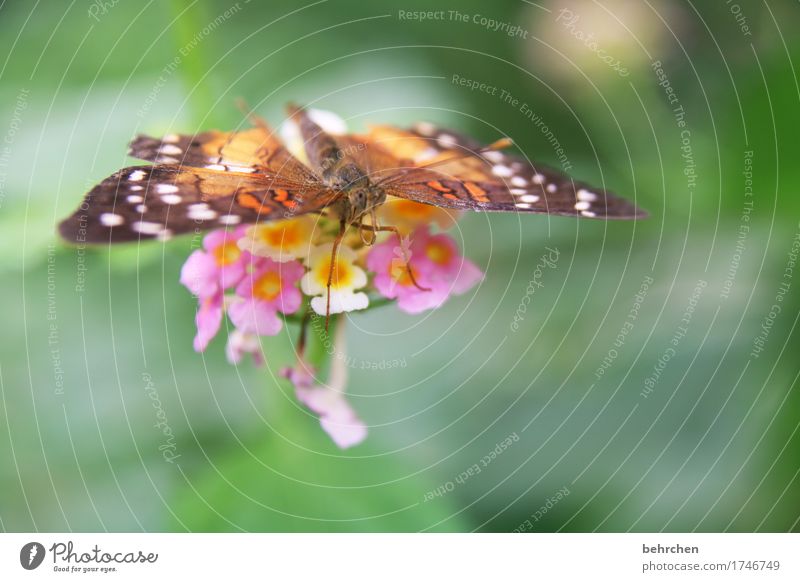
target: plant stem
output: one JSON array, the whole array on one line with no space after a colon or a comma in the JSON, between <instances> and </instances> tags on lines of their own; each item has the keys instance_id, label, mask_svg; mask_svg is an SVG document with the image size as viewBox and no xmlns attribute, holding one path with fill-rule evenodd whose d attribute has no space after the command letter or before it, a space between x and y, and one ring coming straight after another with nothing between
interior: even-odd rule
<instances>
[{"instance_id":1,"label":"plant stem","mask_svg":"<svg viewBox=\"0 0 800 582\"><path fill-rule=\"evenodd\" d=\"M187 104L193 122L197 124L213 116L213 105L215 101L207 74L209 69L204 46L210 39L197 36L210 21L204 4L185 0L171 0L169 4L175 20L173 37L175 41L181 65L181 75L188 89Z\"/></svg>"}]
</instances>

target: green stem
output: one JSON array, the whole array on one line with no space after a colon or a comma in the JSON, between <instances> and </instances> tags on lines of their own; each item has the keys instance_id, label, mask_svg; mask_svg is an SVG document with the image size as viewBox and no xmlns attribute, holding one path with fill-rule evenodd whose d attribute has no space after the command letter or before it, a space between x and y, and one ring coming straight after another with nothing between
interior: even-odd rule
<instances>
[{"instance_id":1,"label":"green stem","mask_svg":"<svg viewBox=\"0 0 800 582\"><path fill-rule=\"evenodd\" d=\"M181 58L180 65L181 76L188 88L188 99L187 106L195 124L212 116L214 102L213 93L207 74L209 69L205 44L212 41L206 36L201 36L204 29L211 20L203 3L191 2L184 0L171 0L169 4L175 21L173 37L176 45L177 56Z\"/></svg>"}]
</instances>

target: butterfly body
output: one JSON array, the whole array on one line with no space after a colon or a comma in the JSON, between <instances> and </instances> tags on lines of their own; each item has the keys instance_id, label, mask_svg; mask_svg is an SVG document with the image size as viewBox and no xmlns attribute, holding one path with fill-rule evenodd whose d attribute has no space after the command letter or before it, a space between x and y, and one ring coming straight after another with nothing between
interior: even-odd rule
<instances>
[{"instance_id":1,"label":"butterfly body","mask_svg":"<svg viewBox=\"0 0 800 582\"><path fill-rule=\"evenodd\" d=\"M341 221L348 225L356 224L366 215L386 201L386 192L379 186L374 183L366 171L353 161L347 149L341 147L334 137L328 134L310 118L308 114L298 106L291 104L287 108L290 115L294 116L303 139L305 152L311 166L321 178L324 183L340 194L339 198L329 206Z\"/></svg>"}]
</instances>

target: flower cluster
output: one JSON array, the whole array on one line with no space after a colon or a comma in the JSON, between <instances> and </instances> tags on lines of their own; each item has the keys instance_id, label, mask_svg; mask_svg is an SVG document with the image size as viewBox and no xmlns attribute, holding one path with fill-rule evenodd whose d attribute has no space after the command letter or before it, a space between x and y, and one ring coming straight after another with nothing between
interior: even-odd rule
<instances>
[{"instance_id":1,"label":"flower cluster","mask_svg":"<svg viewBox=\"0 0 800 582\"><path fill-rule=\"evenodd\" d=\"M437 225L442 229L453 225L455 217L449 211L404 200L390 200L379 209L378 217L382 224L396 224L403 236L382 234L375 245L368 246L355 228L345 237L332 264L333 241L338 231L338 220L324 216L301 216L279 221L212 231L204 238L202 248L194 251L183 266L180 280L198 299L194 348L202 353L219 331L226 313L232 325L227 341L226 354L230 363L239 364L248 353L258 366L264 361L259 337L277 335L287 322L306 327L311 312L323 316L368 309L371 302L381 298L395 300L399 309L414 314L439 307L453 294L462 294L474 286L483 276L479 268L462 256L454 239L443 232L433 233L430 227ZM321 425L339 447L345 448L359 443L366 435L366 428L344 398L344 378L333 367L328 383L315 384L313 367L308 364L303 353L298 353L297 365L282 372L294 385L298 399L320 418ZM341 350L342 337L336 337L337 349Z\"/></svg>"}]
</instances>

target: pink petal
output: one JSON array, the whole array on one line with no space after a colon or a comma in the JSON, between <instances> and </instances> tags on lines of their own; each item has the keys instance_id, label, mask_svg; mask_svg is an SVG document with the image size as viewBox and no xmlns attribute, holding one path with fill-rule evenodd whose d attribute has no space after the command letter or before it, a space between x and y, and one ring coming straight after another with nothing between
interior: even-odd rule
<instances>
[{"instance_id":1,"label":"pink petal","mask_svg":"<svg viewBox=\"0 0 800 582\"><path fill-rule=\"evenodd\" d=\"M280 296L273 302L277 310L278 310L286 314L296 313L302 304L302 295L299 289L295 287L284 287Z\"/></svg>"},{"instance_id":2,"label":"pink petal","mask_svg":"<svg viewBox=\"0 0 800 582\"><path fill-rule=\"evenodd\" d=\"M233 263L219 269L219 281L222 288L227 289L235 286L246 276L246 266L241 256L240 259Z\"/></svg>"},{"instance_id":3,"label":"pink petal","mask_svg":"<svg viewBox=\"0 0 800 582\"><path fill-rule=\"evenodd\" d=\"M404 292L398 296L397 304L398 308L407 313L416 314L431 309L438 308L447 300L449 293L447 286L441 282L427 281L423 284L431 290L423 291L414 287L408 287L404 288Z\"/></svg>"},{"instance_id":4,"label":"pink petal","mask_svg":"<svg viewBox=\"0 0 800 582\"><path fill-rule=\"evenodd\" d=\"M226 346L226 357L231 364L239 364L242 360L245 354L250 353L253 357L256 365L259 366L263 364L264 360L258 336L251 334L246 334L236 329L229 334Z\"/></svg>"},{"instance_id":5,"label":"pink petal","mask_svg":"<svg viewBox=\"0 0 800 582\"><path fill-rule=\"evenodd\" d=\"M483 279L484 275L482 271L473 263L467 259L462 259L459 271L452 285L452 292L459 295L466 292Z\"/></svg>"},{"instance_id":6,"label":"pink petal","mask_svg":"<svg viewBox=\"0 0 800 582\"><path fill-rule=\"evenodd\" d=\"M398 295L399 290L402 286L397 283L392 277L385 272L378 272L373 279L373 284L379 293L385 297L391 299L395 299Z\"/></svg>"},{"instance_id":7,"label":"pink petal","mask_svg":"<svg viewBox=\"0 0 800 582\"><path fill-rule=\"evenodd\" d=\"M376 273L384 273L388 271L391 263L391 260L397 256L393 249L398 246L396 237L392 237L386 241L372 247L367 256L366 263L368 269Z\"/></svg>"},{"instance_id":8,"label":"pink petal","mask_svg":"<svg viewBox=\"0 0 800 582\"><path fill-rule=\"evenodd\" d=\"M296 387L296 393L299 401L306 405L309 409L319 415L321 427L325 430L337 446L343 449L356 445L363 441L367 435L367 427L358 417L347 401L342 393L330 389L324 386L315 386L311 387Z\"/></svg>"},{"instance_id":9,"label":"pink petal","mask_svg":"<svg viewBox=\"0 0 800 582\"><path fill-rule=\"evenodd\" d=\"M295 367L288 367L284 368L280 371L280 375L288 379L294 385L296 389L301 388L308 388L314 385L314 370L301 360Z\"/></svg>"},{"instance_id":10,"label":"pink petal","mask_svg":"<svg viewBox=\"0 0 800 582\"><path fill-rule=\"evenodd\" d=\"M238 241L244 234L248 226L239 226L236 230L230 231L223 229L214 230L210 232L204 237L203 244L204 249L210 252L215 248L223 244L234 242Z\"/></svg>"},{"instance_id":11,"label":"pink petal","mask_svg":"<svg viewBox=\"0 0 800 582\"><path fill-rule=\"evenodd\" d=\"M283 282L288 285L292 285L301 279L305 272L304 266L299 261L287 261L282 263L276 263L277 270L279 270Z\"/></svg>"},{"instance_id":12,"label":"pink petal","mask_svg":"<svg viewBox=\"0 0 800 582\"><path fill-rule=\"evenodd\" d=\"M342 449L346 449L359 444L364 441L368 433L366 425L354 415L346 422L339 420L335 420L329 417L320 417L320 426L325 430L337 446Z\"/></svg>"},{"instance_id":13,"label":"pink petal","mask_svg":"<svg viewBox=\"0 0 800 582\"><path fill-rule=\"evenodd\" d=\"M450 236L445 234L430 235L426 230L418 229L414 234L414 238L412 242L412 263L423 271L433 273L444 275L456 275L459 269L462 258L456 241ZM444 246L449 249L451 257L450 261L446 264L442 265L431 260L427 255L427 247L433 243Z\"/></svg>"},{"instance_id":14,"label":"pink petal","mask_svg":"<svg viewBox=\"0 0 800 582\"><path fill-rule=\"evenodd\" d=\"M181 269L180 282L190 290L190 292L198 297L210 297L220 292L219 273L214 258L202 251L196 249L188 258Z\"/></svg>"},{"instance_id":15,"label":"pink petal","mask_svg":"<svg viewBox=\"0 0 800 582\"><path fill-rule=\"evenodd\" d=\"M231 234L223 229L218 230L214 230L207 233L203 240L203 247L206 251L210 252L217 247L232 240Z\"/></svg>"},{"instance_id":16,"label":"pink petal","mask_svg":"<svg viewBox=\"0 0 800 582\"><path fill-rule=\"evenodd\" d=\"M228 311L231 320L238 329L245 333L250 333L258 335L275 335L282 329L282 323L281 319L277 317L275 309L268 303L251 299L237 301L230 305Z\"/></svg>"},{"instance_id":17,"label":"pink petal","mask_svg":"<svg viewBox=\"0 0 800 582\"><path fill-rule=\"evenodd\" d=\"M204 351L212 338L216 335L220 328L222 320L223 310L223 297L221 292L214 296L200 299L200 305L195 318L197 329L197 333L194 339L194 347L195 351L200 352Z\"/></svg>"}]
</instances>

